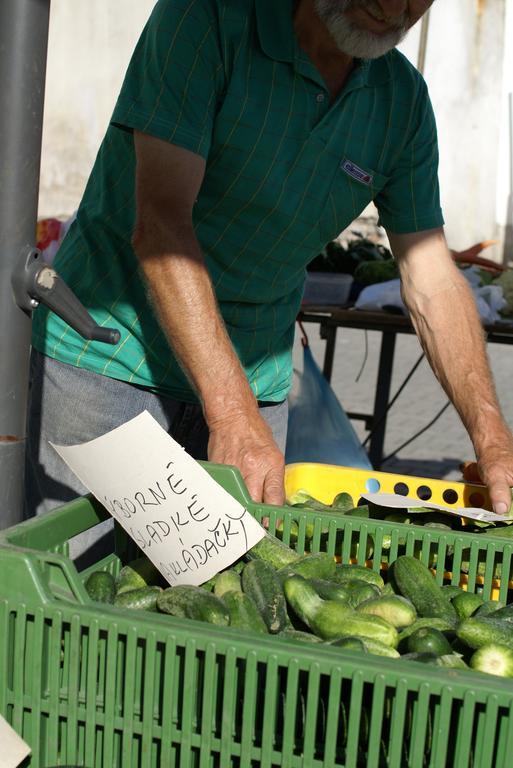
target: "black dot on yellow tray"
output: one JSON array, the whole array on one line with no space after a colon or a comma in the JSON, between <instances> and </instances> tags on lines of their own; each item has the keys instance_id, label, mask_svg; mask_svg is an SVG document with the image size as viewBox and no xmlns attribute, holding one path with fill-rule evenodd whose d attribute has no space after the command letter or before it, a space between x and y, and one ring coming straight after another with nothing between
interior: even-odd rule
<instances>
[{"instance_id":1,"label":"black dot on yellow tray","mask_svg":"<svg viewBox=\"0 0 513 768\"><path fill-rule=\"evenodd\" d=\"M458 500L458 493L453 489L447 489L443 492L442 497L445 503L450 504L455 504Z\"/></svg>"},{"instance_id":2,"label":"black dot on yellow tray","mask_svg":"<svg viewBox=\"0 0 513 768\"><path fill-rule=\"evenodd\" d=\"M427 486L426 485L422 485L417 488L417 496L420 500L427 501L432 498L432 493L431 489Z\"/></svg>"},{"instance_id":3,"label":"black dot on yellow tray","mask_svg":"<svg viewBox=\"0 0 513 768\"><path fill-rule=\"evenodd\" d=\"M394 487L394 492L399 495L403 496L407 496L409 492L409 488L408 485L402 482L398 482Z\"/></svg>"}]
</instances>

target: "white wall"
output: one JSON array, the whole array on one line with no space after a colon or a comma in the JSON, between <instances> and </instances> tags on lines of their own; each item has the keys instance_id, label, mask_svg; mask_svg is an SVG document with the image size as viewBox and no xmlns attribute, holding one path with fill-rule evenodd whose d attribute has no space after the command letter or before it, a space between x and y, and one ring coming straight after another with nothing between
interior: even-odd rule
<instances>
[{"instance_id":1,"label":"white wall","mask_svg":"<svg viewBox=\"0 0 513 768\"><path fill-rule=\"evenodd\" d=\"M506 45L506 4L513 5L512 0L438 0L431 8L425 73L437 120L440 150L440 183L448 239L452 247L459 250L481 240L502 238L503 232L498 215L499 210L506 207L505 181L499 182L499 171L502 177L507 160L503 147L504 122L501 118L506 90L505 57L510 55ZM419 31L417 27L402 46L403 51L415 64L417 60ZM486 251L486 256L502 261L502 243Z\"/></svg>"},{"instance_id":2,"label":"white wall","mask_svg":"<svg viewBox=\"0 0 513 768\"><path fill-rule=\"evenodd\" d=\"M510 180L508 151L507 92L513 90L513 54L504 39L513 40L513 0L436 0L431 10L425 73L437 117L440 143L440 180L449 241L453 248L462 249L480 240L503 237ZM132 49L156 0L52 0L51 10L39 216L66 216L76 209L112 110ZM417 63L419 24L401 47L413 62ZM491 257L502 260L502 246L495 246L486 253Z\"/></svg>"},{"instance_id":3,"label":"white wall","mask_svg":"<svg viewBox=\"0 0 513 768\"><path fill-rule=\"evenodd\" d=\"M67 216L76 209L107 125L133 48L156 0L52 0L51 6L42 154L39 216Z\"/></svg>"}]
</instances>

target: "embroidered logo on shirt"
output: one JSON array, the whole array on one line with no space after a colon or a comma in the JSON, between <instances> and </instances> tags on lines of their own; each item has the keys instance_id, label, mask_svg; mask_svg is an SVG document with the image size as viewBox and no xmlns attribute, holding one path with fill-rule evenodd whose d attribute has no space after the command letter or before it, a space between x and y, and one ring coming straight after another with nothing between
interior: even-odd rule
<instances>
[{"instance_id":1,"label":"embroidered logo on shirt","mask_svg":"<svg viewBox=\"0 0 513 768\"><path fill-rule=\"evenodd\" d=\"M373 176L368 173L364 170L346 158L341 164L341 168L350 176L360 182L366 185L371 185L373 180Z\"/></svg>"}]
</instances>

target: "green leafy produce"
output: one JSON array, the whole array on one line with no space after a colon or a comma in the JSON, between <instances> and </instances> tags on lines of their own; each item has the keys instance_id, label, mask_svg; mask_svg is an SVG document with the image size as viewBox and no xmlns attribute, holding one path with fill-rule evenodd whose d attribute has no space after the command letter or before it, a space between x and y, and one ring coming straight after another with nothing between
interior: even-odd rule
<instances>
[{"instance_id":1,"label":"green leafy produce","mask_svg":"<svg viewBox=\"0 0 513 768\"><path fill-rule=\"evenodd\" d=\"M499 285L502 289L504 298L506 302L506 306L501 310L501 314L506 317L513 317L513 270L510 269L503 272L499 277L494 280L494 284Z\"/></svg>"},{"instance_id":2,"label":"green leafy produce","mask_svg":"<svg viewBox=\"0 0 513 768\"><path fill-rule=\"evenodd\" d=\"M365 261L360 263L356 268L354 272L354 280L364 286L371 285L399 278L399 273L396 261L392 258L381 261Z\"/></svg>"}]
</instances>

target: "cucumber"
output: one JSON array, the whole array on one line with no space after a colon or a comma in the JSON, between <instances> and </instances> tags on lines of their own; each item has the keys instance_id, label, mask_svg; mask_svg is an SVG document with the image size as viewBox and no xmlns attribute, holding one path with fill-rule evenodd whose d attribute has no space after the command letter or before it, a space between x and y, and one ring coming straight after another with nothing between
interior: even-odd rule
<instances>
[{"instance_id":1,"label":"cucumber","mask_svg":"<svg viewBox=\"0 0 513 768\"><path fill-rule=\"evenodd\" d=\"M320 552L312 554L307 554L299 557L293 562L278 570L277 573L279 578L283 580L293 575L299 575L306 579L310 578L329 579L334 575L336 568L336 562L332 556L324 552Z\"/></svg>"},{"instance_id":2,"label":"cucumber","mask_svg":"<svg viewBox=\"0 0 513 768\"><path fill-rule=\"evenodd\" d=\"M290 541L295 542L297 541L299 533L299 527L296 521L290 521L289 534ZM281 519L276 522L275 530L277 537L281 540L283 540L284 530L284 523ZM305 538L310 539L313 537L313 524L307 524L305 528Z\"/></svg>"},{"instance_id":3,"label":"cucumber","mask_svg":"<svg viewBox=\"0 0 513 768\"><path fill-rule=\"evenodd\" d=\"M230 621L230 626L249 631L265 634L267 633L267 627L254 602L248 595L239 590L229 590L223 593L223 600L228 610Z\"/></svg>"},{"instance_id":4,"label":"cucumber","mask_svg":"<svg viewBox=\"0 0 513 768\"><path fill-rule=\"evenodd\" d=\"M361 603L380 596L380 590L376 585L369 582L358 579L344 581L343 586L346 592L349 605L353 608L357 608Z\"/></svg>"},{"instance_id":5,"label":"cucumber","mask_svg":"<svg viewBox=\"0 0 513 768\"><path fill-rule=\"evenodd\" d=\"M513 622L513 603L511 603L503 607L497 606L497 609L489 614L491 618L496 619L500 619L506 621Z\"/></svg>"},{"instance_id":6,"label":"cucumber","mask_svg":"<svg viewBox=\"0 0 513 768\"><path fill-rule=\"evenodd\" d=\"M452 654L453 650L449 642L440 630L430 627L421 627L411 634L407 640L407 648L409 652L426 653L433 653L439 656Z\"/></svg>"},{"instance_id":7,"label":"cucumber","mask_svg":"<svg viewBox=\"0 0 513 768\"><path fill-rule=\"evenodd\" d=\"M138 610L157 611L157 601L159 596L163 591L161 587L155 586L147 586L116 594L113 604L117 607L134 609Z\"/></svg>"},{"instance_id":8,"label":"cucumber","mask_svg":"<svg viewBox=\"0 0 513 768\"><path fill-rule=\"evenodd\" d=\"M216 575L200 585L202 589L206 590L204 591L212 592L214 589L216 579Z\"/></svg>"},{"instance_id":9,"label":"cucumber","mask_svg":"<svg viewBox=\"0 0 513 768\"><path fill-rule=\"evenodd\" d=\"M455 608L444 596L440 587L436 582L429 569L418 560L411 556L401 555L393 564L393 578L403 596L409 599L413 604L421 617L434 617L444 619L455 626L457 622L457 616Z\"/></svg>"},{"instance_id":10,"label":"cucumber","mask_svg":"<svg viewBox=\"0 0 513 768\"><path fill-rule=\"evenodd\" d=\"M146 556L142 556L122 567L116 579L116 594L118 595L124 592L151 585L159 585L162 581L162 576L158 570L150 560Z\"/></svg>"},{"instance_id":11,"label":"cucumber","mask_svg":"<svg viewBox=\"0 0 513 768\"><path fill-rule=\"evenodd\" d=\"M453 623L440 618L421 618L416 620L413 624L403 629L399 634L399 647L401 648L406 646L406 642L412 633L421 628L426 627L437 629L442 632L451 631L454 629Z\"/></svg>"},{"instance_id":12,"label":"cucumber","mask_svg":"<svg viewBox=\"0 0 513 768\"><path fill-rule=\"evenodd\" d=\"M344 517L353 517L369 519L370 515L369 505L360 505L344 512Z\"/></svg>"},{"instance_id":13,"label":"cucumber","mask_svg":"<svg viewBox=\"0 0 513 768\"><path fill-rule=\"evenodd\" d=\"M477 649L490 644L501 644L513 650L513 633L509 623L490 617L472 617L461 622L456 631L457 637L470 648Z\"/></svg>"},{"instance_id":14,"label":"cucumber","mask_svg":"<svg viewBox=\"0 0 513 768\"><path fill-rule=\"evenodd\" d=\"M411 519L407 512L408 511L396 511L385 516L384 519L387 522L391 522L405 524L411 524Z\"/></svg>"},{"instance_id":15,"label":"cucumber","mask_svg":"<svg viewBox=\"0 0 513 768\"><path fill-rule=\"evenodd\" d=\"M269 632L274 634L282 631L287 624L287 607L282 585L275 571L270 564L262 560L253 560L248 563L242 573L242 589L253 601Z\"/></svg>"},{"instance_id":16,"label":"cucumber","mask_svg":"<svg viewBox=\"0 0 513 768\"><path fill-rule=\"evenodd\" d=\"M365 652L375 655L392 658L399 658L400 654L396 649L376 640L371 639L367 637L354 637L340 638L330 641L328 644L339 647L347 647L345 643L355 643L355 649L357 649L356 642L357 641L364 646Z\"/></svg>"},{"instance_id":17,"label":"cucumber","mask_svg":"<svg viewBox=\"0 0 513 768\"><path fill-rule=\"evenodd\" d=\"M446 599L451 600L455 597L465 592L460 586L454 585L444 585L440 587L443 594Z\"/></svg>"},{"instance_id":18,"label":"cucumber","mask_svg":"<svg viewBox=\"0 0 513 768\"><path fill-rule=\"evenodd\" d=\"M294 613L308 628L312 628L311 624L314 618L316 612L320 607L323 601L319 596L314 588L302 576L296 575L284 580L283 587L286 600Z\"/></svg>"},{"instance_id":19,"label":"cucumber","mask_svg":"<svg viewBox=\"0 0 513 768\"><path fill-rule=\"evenodd\" d=\"M276 637L280 637L288 639L296 640L300 640L305 642L314 643L323 643L322 639L311 633L305 632L291 628L287 628L283 630L283 631L276 635Z\"/></svg>"},{"instance_id":20,"label":"cucumber","mask_svg":"<svg viewBox=\"0 0 513 768\"><path fill-rule=\"evenodd\" d=\"M420 653L418 652L408 652L410 653L403 654L400 658L404 661L414 661L427 664L438 666L440 665L439 658L436 654L427 652Z\"/></svg>"},{"instance_id":21,"label":"cucumber","mask_svg":"<svg viewBox=\"0 0 513 768\"><path fill-rule=\"evenodd\" d=\"M439 665L446 668L453 669L467 669L469 668L459 653L452 652L452 653L443 655L439 657Z\"/></svg>"},{"instance_id":22,"label":"cucumber","mask_svg":"<svg viewBox=\"0 0 513 768\"><path fill-rule=\"evenodd\" d=\"M395 649L398 641L398 634L396 628L380 617L361 614L351 611L337 601L322 601L321 606L316 610L312 625L313 631L325 640L351 636L355 636L380 642Z\"/></svg>"},{"instance_id":23,"label":"cucumber","mask_svg":"<svg viewBox=\"0 0 513 768\"><path fill-rule=\"evenodd\" d=\"M353 636L355 637L348 636L350 637L344 637L329 641L329 645L336 647L339 647L345 650L355 651L367 654L368 652L366 645L363 639L359 637Z\"/></svg>"},{"instance_id":24,"label":"cucumber","mask_svg":"<svg viewBox=\"0 0 513 768\"><path fill-rule=\"evenodd\" d=\"M340 600L345 603L349 604L349 591L344 584L337 584L328 580L314 578L316 579L307 579L308 583L313 586L317 593L322 599L333 600Z\"/></svg>"},{"instance_id":25,"label":"cucumber","mask_svg":"<svg viewBox=\"0 0 513 768\"><path fill-rule=\"evenodd\" d=\"M295 561L300 557L297 552L291 549L277 538L268 533L264 537L245 554L249 560L258 559L266 561L276 569L281 568Z\"/></svg>"},{"instance_id":26,"label":"cucumber","mask_svg":"<svg viewBox=\"0 0 513 768\"><path fill-rule=\"evenodd\" d=\"M340 513L344 513L354 509L355 505L352 497L349 493L345 492L339 492L334 498L331 505L332 510Z\"/></svg>"},{"instance_id":27,"label":"cucumber","mask_svg":"<svg viewBox=\"0 0 513 768\"><path fill-rule=\"evenodd\" d=\"M113 604L116 591L115 579L109 572L103 571L95 571L89 575L84 586L90 598L97 602Z\"/></svg>"},{"instance_id":28,"label":"cucumber","mask_svg":"<svg viewBox=\"0 0 513 768\"><path fill-rule=\"evenodd\" d=\"M458 616L461 620L465 619L473 615L484 603L483 598L476 594L467 592L463 592L460 594L455 596L452 600L452 604L454 607Z\"/></svg>"},{"instance_id":29,"label":"cucumber","mask_svg":"<svg viewBox=\"0 0 513 768\"><path fill-rule=\"evenodd\" d=\"M339 601L326 601L321 599L314 588L302 576L296 575L286 579L284 583L284 591L287 602L296 616L311 630L317 635L325 639L342 635L344 622L348 615L353 613L351 608Z\"/></svg>"},{"instance_id":30,"label":"cucumber","mask_svg":"<svg viewBox=\"0 0 513 768\"><path fill-rule=\"evenodd\" d=\"M402 596L397 595L381 596L380 597L369 599L361 603L357 608L357 612L367 614L378 616L386 620L398 629L409 626L415 622L417 618L417 614L415 608L411 602Z\"/></svg>"},{"instance_id":31,"label":"cucumber","mask_svg":"<svg viewBox=\"0 0 513 768\"><path fill-rule=\"evenodd\" d=\"M157 607L159 611L178 617L187 618L223 626L228 626L230 619L229 611L222 599L201 588L190 585L179 585L163 590L157 598Z\"/></svg>"},{"instance_id":32,"label":"cucumber","mask_svg":"<svg viewBox=\"0 0 513 768\"><path fill-rule=\"evenodd\" d=\"M499 601L488 600L483 603L483 605L479 607L475 613L475 617L479 617L480 618L488 616L493 616L500 609L506 606L503 603Z\"/></svg>"},{"instance_id":33,"label":"cucumber","mask_svg":"<svg viewBox=\"0 0 513 768\"><path fill-rule=\"evenodd\" d=\"M366 581L375 585L381 590L384 588L384 580L378 572L360 565L338 564L340 565L336 565L334 575L329 579L337 583L343 583L346 581L356 579Z\"/></svg>"},{"instance_id":34,"label":"cucumber","mask_svg":"<svg viewBox=\"0 0 513 768\"><path fill-rule=\"evenodd\" d=\"M322 502L314 497L305 490L303 489L298 489L288 500L288 505L295 507L304 508L312 510L324 512L330 509L329 505Z\"/></svg>"},{"instance_id":35,"label":"cucumber","mask_svg":"<svg viewBox=\"0 0 513 768\"><path fill-rule=\"evenodd\" d=\"M479 648L472 656L469 663L471 668L478 671L503 677L509 678L513 678L513 648L495 643L490 643Z\"/></svg>"},{"instance_id":36,"label":"cucumber","mask_svg":"<svg viewBox=\"0 0 513 768\"><path fill-rule=\"evenodd\" d=\"M229 591L237 591L242 592L241 581L240 575L235 571L231 569L224 570L216 575L214 581L213 593L218 597L223 597L224 594Z\"/></svg>"}]
</instances>

